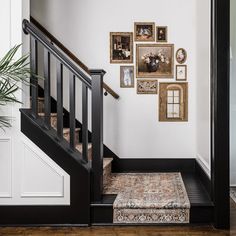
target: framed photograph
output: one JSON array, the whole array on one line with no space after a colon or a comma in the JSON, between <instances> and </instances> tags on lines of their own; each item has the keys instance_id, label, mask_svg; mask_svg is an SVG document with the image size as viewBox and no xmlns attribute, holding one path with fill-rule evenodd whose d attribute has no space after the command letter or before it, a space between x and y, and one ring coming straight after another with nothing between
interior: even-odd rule
<instances>
[{"instance_id":1,"label":"framed photograph","mask_svg":"<svg viewBox=\"0 0 236 236\"><path fill-rule=\"evenodd\" d=\"M187 58L187 53L185 49L181 48L177 50L176 55L176 59L179 64L182 64L186 62Z\"/></svg>"},{"instance_id":2,"label":"framed photograph","mask_svg":"<svg viewBox=\"0 0 236 236\"><path fill-rule=\"evenodd\" d=\"M156 39L156 41L159 42L167 42L167 38L168 30L167 26L157 26L156 29L156 36L157 34Z\"/></svg>"},{"instance_id":3,"label":"framed photograph","mask_svg":"<svg viewBox=\"0 0 236 236\"><path fill-rule=\"evenodd\" d=\"M131 32L111 32L110 35L110 63L133 63L133 33Z\"/></svg>"},{"instance_id":4,"label":"framed photograph","mask_svg":"<svg viewBox=\"0 0 236 236\"><path fill-rule=\"evenodd\" d=\"M157 94L158 89L157 91L158 84L157 80L137 80L137 94Z\"/></svg>"},{"instance_id":5,"label":"framed photograph","mask_svg":"<svg viewBox=\"0 0 236 236\"><path fill-rule=\"evenodd\" d=\"M179 81L186 81L187 79L187 65L176 65L176 80Z\"/></svg>"},{"instance_id":6,"label":"framed photograph","mask_svg":"<svg viewBox=\"0 0 236 236\"><path fill-rule=\"evenodd\" d=\"M139 78L173 78L174 76L174 45L172 44L137 44L136 47L136 76Z\"/></svg>"},{"instance_id":7,"label":"framed photograph","mask_svg":"<svg viewBox=\"0 0 236 236\"><path fill-rule=\"evenodd\" d=\"M159 86L159 121L170 122L184 122L188 121L188 83L184 82L180 83L160 83Z\"/></svg>"},{"instance_id":8,"label":"framed photograph","mask_svg":"<svg viewBox=\"0 0 236 236\"><path fill-rule=\"evenodd\" d=\"M120 66L120 87L123 88L134 88L134 66Z\"/></svg>"},{"instance_id":9,"label":"framed photograph","mask_svg":"<svg viewBox=\"0 0 236 236\"><path fill-rule=\"evenodd\" d=\"M155 23L153 22L135 22L134 25L134 29L135 37L134 35L135 41L155 41Z\"/></svg>"}]
</instances>

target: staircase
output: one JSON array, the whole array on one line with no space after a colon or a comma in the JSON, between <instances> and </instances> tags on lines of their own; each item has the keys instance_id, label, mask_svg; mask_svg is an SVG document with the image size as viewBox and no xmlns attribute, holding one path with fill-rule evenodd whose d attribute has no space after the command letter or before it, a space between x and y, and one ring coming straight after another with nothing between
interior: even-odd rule
<instances>
[{"instance_id":1,"label":"staircase","mask_svg":"<svg viewBox=\"0 0 236 236\"><path fill-rule=\"evenodd\" d=\"M40 148L54 161L70 175L71 202L69 206L49 207L41 207L37 214L45 218L37 221L37 223L89 225L99 225L116 224L120 225L153 224L182 224L199 222L198 214L205 222L212 221L212 203L205 188L196 177L195 160L190 161L186 168L187 172L191 171L191 175L182 172L184 163L181 167L181 162L168 161L169 165L165 164L167 160L122 160L103 144L103 89L117 100L118 96L109 86L103 83L104 70L90 70L63 45L36 21L31 17L31 22L23 20L23 29L26 34L30 34L31 52L31 68L33 73L31 80L31 109L21 109L21 131ZM39 85L37 76L38 72L38 44L43 45L44 55L44 84L42 89ZM51 59L52 55L57 60L56 75L56 98L51 97ZM69 84L69 107L67 111L64 106L63 86L66 79ZM82 88L82 101L76 101L76 81L80 81ZM77 121L75 111L78 106L82 106L82 121ZM89 89L91 93L91 117L89 117L88 103ZM69 77L64 77L64 69L69 70ZM28 217L27 222L35 223L33 218ZM87 126L90 118L91 122L91 129Z\"/></svg>"}]
</instances>

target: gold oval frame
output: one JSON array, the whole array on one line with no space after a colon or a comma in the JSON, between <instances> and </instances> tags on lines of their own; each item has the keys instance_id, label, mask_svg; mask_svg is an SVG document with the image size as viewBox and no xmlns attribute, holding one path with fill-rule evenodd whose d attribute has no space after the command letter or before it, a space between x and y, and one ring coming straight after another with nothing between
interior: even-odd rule
<instances>
[{"instance_id":1,"label":"gold oval frame","mask_svg":"<svg viewBox=\"0 0 236 236\"><path fill-rule=\"evenodd\" d=\"M180 64L184 64L187 60L187 51L183 48L179 48L176 52L175 58L176 56L176 61ZM180 61L177 56L177 55L180 50L182 50L185 54L184 60Z\"/></svg>"}]
</instances>

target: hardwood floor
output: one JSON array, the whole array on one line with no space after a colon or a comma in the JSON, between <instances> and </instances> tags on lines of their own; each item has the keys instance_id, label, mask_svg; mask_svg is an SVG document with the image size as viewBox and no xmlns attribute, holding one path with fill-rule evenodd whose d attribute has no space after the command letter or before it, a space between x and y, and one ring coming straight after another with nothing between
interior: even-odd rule
<instances>
[{"instance_id":1,"label":"hardwood floor","mask_svg":"<svg viewBox=\"0 0 236 236\"><path fill-rule=\"evenodd\" d=\"M209 236L221 236L236 235L236 204L231 200L231 227L230 231L216 230L212 226L208 225L204 226L174 226L170 227L164 226L152 226L142 227L144 226L136 227L93 227L89 228L67 227L0 227L0 236L63 236L198 236L202 235Z\"/></svg>"}]
</instances>

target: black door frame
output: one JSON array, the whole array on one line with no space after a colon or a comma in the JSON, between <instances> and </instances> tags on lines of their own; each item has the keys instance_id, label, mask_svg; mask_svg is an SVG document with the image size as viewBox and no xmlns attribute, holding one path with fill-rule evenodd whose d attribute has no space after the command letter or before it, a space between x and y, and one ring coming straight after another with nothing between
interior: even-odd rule
<instances>
[{"instance_id":1,"label":"black door frame","mask_svg":"<svg viewBox=\"0 0 236 236\"><path fill-rule=\"evenodd\" d=\"M214 227L222 229L228 229L230 226L230 209L229 186L229 141L230 143L229 136L230 133L229 128L229 102L230 60L230 55L229 51L230 47L230 0L212 0L211 25L211 177L212 191L211 196L214 203Z\"/></svg>"}]
</instances>

